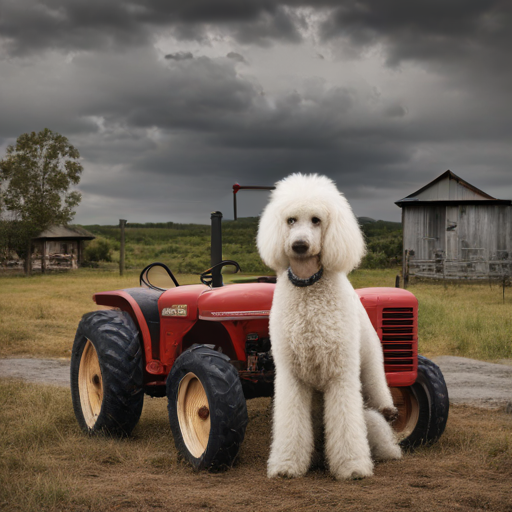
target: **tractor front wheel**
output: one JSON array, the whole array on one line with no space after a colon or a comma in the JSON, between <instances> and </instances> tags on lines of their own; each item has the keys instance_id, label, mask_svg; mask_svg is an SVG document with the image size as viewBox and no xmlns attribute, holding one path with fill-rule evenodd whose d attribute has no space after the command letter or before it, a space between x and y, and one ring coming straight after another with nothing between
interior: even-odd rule
<instances>
[{"instance_id":1,"label":"tractor front wheel","mask_svg":"<svg viewBox=\"0 0 512 512\"><path fill-rule=\"evenodd\" d=\"M143 384L142 351L137 328L127 312L104 310L85 314L78 327L72 351L71 364L71 391L74 411L81 429L90 434L105 433L116 436L124 436L129 435L139 420L143 404Z\"/></svg>"},{"instance_id":2,"label":"tractor front wheel","mask_svg":"<svg viewBox=\"0 0 512 512\"><path fill-rule=\"evenodd\" d=\"M413 448L422 444L432 444L441 436L445 429L448 417L449 405L448 392L444 378L438 366L428 359L422 356L418 356L418 373L416 381L412 386L391 388L394 403L399 411L399 415L393 426L401 439L400 445L404 448Z\"/></svg>"},{"instance_id":3,"label":"tractor front wheel","mask_svg":"<svg viewBox=\"0 0 512 512\"><path fill-rule=\"evenodd\" d=\"M230 363L228 357L202 345L195 345L179 356L167 378L168 411L170 424L176 447L180 455L191 464L195 470L207 469L215 470L231 467L237 456L244 437L248 419L246 404L237 370Z\"/></svg>"}]
</instances>

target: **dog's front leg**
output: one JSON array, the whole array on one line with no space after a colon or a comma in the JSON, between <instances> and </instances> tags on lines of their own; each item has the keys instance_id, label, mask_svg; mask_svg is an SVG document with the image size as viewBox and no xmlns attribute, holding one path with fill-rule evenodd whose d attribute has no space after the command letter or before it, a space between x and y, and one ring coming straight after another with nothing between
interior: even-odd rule
<instances>
[{"instance_id":1,"label":"dog's front leg","mask_svg":"<svg viewBox=\"0 0 512 512\"><path fill-rule=\"evenodd\" d=\"M314 446L313 430L311 414L312 400L312 389L299 380L286 366L279 366L276 371L274 402L273 433L267 473L269 478L280 476L291 477L297 477L302 476L308 471Z\"/></svg>"},{"instance_id":2,"label":"dog's front leg","mask_svg":"<svg viewBox=\"0 0 512 512\"><path fill-rule=\"evenodd\" d=\"M339 378L331 381L323 396L325 401L324 410L326 445L326 455L331 473L338 479L346 479L367 477L373 475L373 463L371 459L370 447L368 441L366 424L364 416L363 401L359 384L355 382L346 382L347 379Z\"/></svg>"},{"instance_id":3,"label":"dog's front leg","mask_svg":"<svg viewBox=\"0 0 512 512\"><path fill-rule=\"evenodd\" d=\"M363 394L366 406L377 410L384 416L387 421L391 422L396 419L398 412L393 402L392 396L387 384L384 366L382 347L381 343L362 304L359 301L358 308L360 319L360 336L361 378L363 389Z\"/></svg>"}]
</instances>

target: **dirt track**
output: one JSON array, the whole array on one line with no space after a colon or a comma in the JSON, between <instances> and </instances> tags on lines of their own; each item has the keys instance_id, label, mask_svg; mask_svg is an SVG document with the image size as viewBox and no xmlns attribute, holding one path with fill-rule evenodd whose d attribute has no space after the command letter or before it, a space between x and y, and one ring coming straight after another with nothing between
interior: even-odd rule
<instances>
[{"instance_id":1,"label":"dirt track","mask_svg":"<svg viewBox=\"0 0 512 512\"><path fill-rule=\"evenodd\" d=\"M433 359L441 368L447 384L451 403L458 404L465 404L480 407L498 407L510 404L509 407L512 413L512 362L507 360L508 364L494 364L465 358L449 356L441 356ZM69 386L69 360L41 359L12 359L0 359L0 377L20 378L28 381L65 386Z\"/></svg>"}]
</instances>

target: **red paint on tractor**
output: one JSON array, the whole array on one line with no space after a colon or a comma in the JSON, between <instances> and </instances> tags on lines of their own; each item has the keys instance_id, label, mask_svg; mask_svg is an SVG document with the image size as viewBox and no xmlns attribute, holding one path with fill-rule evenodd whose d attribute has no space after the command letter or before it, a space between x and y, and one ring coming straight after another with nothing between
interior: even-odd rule
<instances>
[{"instance_id":1,"label":"red paint on tractor","mask_svg":"<svg viewBox=\"0 0 512 512\"><path fill-rule=\"evenodd\" d=\"M417 322L418 302L413 294L403 289L381 287L383 288L365 288L356 290L381 341L384 357L384 363L388 385L392 387L397 386L408 386L415 383L417 375L418 336Z\"/></svg>"},{"instance_id":2,"label":"red paint on tractor","mask_svg":"<svg viewBox=\"0 0 512 512\"><path fill-rule=\"evenodd\" d=\"M246 283L213 288L202 285L191 285L170 289L162 293L158 302L160 321L160 361L152 357L150 333L140 307L132 296L122 290L98 293L92 297L97 304L121 309L128 312L139 327L144 348L146 372L151 375L165 377L183 349L183 338L199 321L217 322L223 325L229 335L234 353L238 361L247 361L245 346L247 336L255 334L260 338L268 337L268 321L275 285L268 283ZM409 386L415 382L417 374L417 347L418 343L417 320L418 303L414 295L406 290L394 288L366 288L356 290L382 343L387 381L390 386ZM207 345L211 340L205 339Z\"/></svg>"},{"instance_id":3,"label":"red paint on tractor","mask_svg":"<svg viewBox=\"0 0 512 512\"><path fill-rule=\"evenodd\" d=\"M275 285L266 283L247 283L243 284L230 285L219 288L214 288L203 294L199 298L199 318L203 320L216 321L241 321L264 319L268 319L274 293Z\"/></svg>"}]
</instances>

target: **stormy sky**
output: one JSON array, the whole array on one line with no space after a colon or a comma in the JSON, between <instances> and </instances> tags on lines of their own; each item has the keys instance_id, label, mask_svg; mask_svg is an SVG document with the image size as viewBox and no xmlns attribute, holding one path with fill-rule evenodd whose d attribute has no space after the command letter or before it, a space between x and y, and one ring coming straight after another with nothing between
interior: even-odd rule
<instances>
[{"instance_id":1,"label":"stormy sky","mask_svg":"<svg viewBox=\"0 0 512 512\"><path fill-rule=\"evenodd\" d=\"M448 169L497 198L512 199L512 3L505 0L291 0L284 2L277 0L0 0L0 156L19 134L49 128L68 137L81 154L84 171L79 188L83 197L75 218L77 224L116 224L121 217L133 222L209 222L209 212L219 210L232 219L232 185L270 185L291 172L322 173L334 179L350 201L357 216L400 221L400 210L393 202L413 192ZM241 191L238 197L240 216L258 215L267 200L267 193Z\"/></svg>"}]
</instances>

